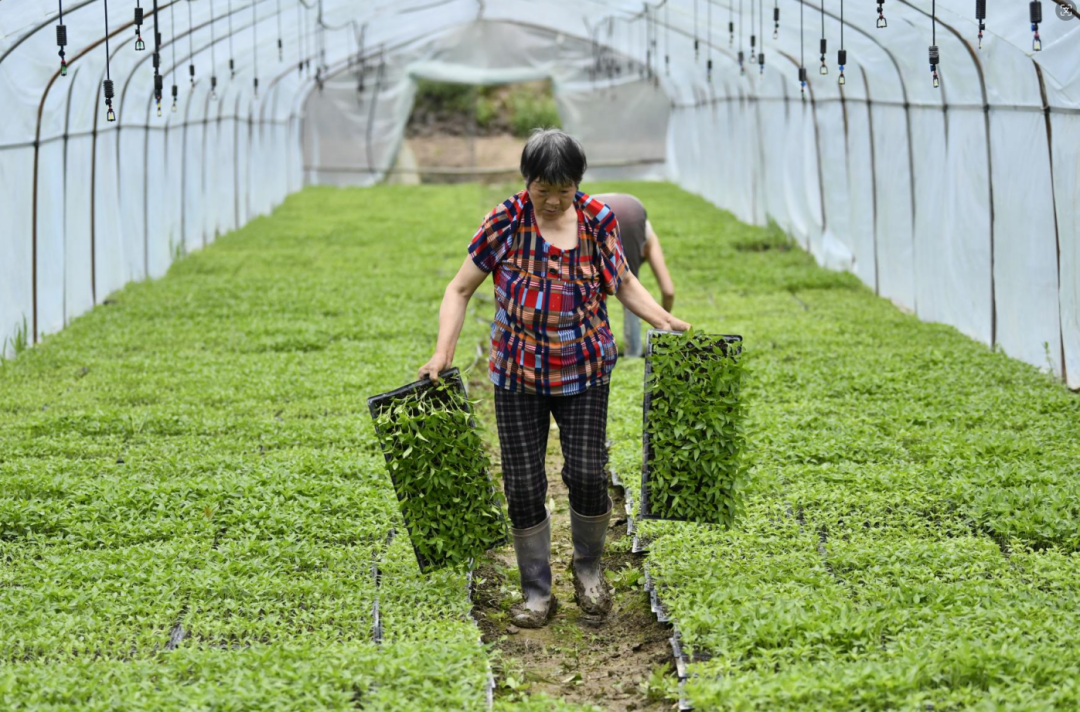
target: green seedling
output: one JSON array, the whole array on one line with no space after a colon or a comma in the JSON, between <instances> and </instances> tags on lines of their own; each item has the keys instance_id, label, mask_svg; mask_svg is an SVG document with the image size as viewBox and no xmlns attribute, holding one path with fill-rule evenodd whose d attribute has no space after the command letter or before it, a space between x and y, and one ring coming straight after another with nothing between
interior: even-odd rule
<instances>
[{"instance_id":1,"label":"green seedling","mask_svg":"<svg viewBox=\"0 0 1080 712\"><path fill-rule=\"evenodd\" d=\"M743 453L745 441L745 407L742 395L744 367L733 346L721 338L695 333L692 329L684 334L653 333L651 337L650 374L646 387L649 393L647 471L649 517L688 520L732 526L740 509L742 493L746 483Z\"/></svg>"}]
</instances>

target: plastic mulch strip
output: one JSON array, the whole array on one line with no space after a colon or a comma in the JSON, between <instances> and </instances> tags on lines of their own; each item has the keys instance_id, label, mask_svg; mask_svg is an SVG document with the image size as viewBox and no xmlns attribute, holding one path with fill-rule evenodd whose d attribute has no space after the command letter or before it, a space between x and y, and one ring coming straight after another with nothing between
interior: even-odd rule
<instances>
[{"instance_id":1,"label":"plastic mulch strip","mask_svg":"<svg viewBox=\"0 0 1080 712\"><path fill-rule=\"evenodd\" d=\"M645 352L643 419L643 456L640 511L639 515L641 519L659 519L677 521L688 521L687 517L673 516L665 513L671 509L670 502L657 503L650 496L650 466L654 460L650 442L649 427L650 408L654 398L662 398L664 394L651 392L649 383L652 372L652 358L654 350L654 338L659 335L681 335L686 332L653 329L648 331ZM738 357L742 351L742 335L713 335L697 333L697 337L705 337L713 340L713 345L719 345L721 353L726 356Z\"/></svg>"},{"instance_id":2,"label":"plastic mulch strip","mask_svg":"<svg viewBox=\"0 0 1080 712\"><path fill-rule=\"evenodd\" d=\"M504 545L509 541L505 516L492 481L462 380L456 367L440 373L440 387L426 379L368 398L368 406L421 573L453 565L464 565L489 549ZM454 426L455 433L442 432L437 443L423 436L422 428L433 413ZM408 421L422 429L405 433L399 425ZM433 512L432 507L439 509L443 516L423 516ZM411 491L403 480L410 480ZM462 530L463 523L473 528Z\"/></svg>"}]
</instances>

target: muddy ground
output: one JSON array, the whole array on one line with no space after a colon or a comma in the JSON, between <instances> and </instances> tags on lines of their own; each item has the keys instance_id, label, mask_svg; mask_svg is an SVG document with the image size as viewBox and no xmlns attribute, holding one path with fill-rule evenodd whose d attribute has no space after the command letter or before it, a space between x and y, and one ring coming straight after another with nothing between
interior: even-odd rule
<instances>
[{"instance_id":1,"label":"muddy ground","mask_svg":"<svg viewBox=\"0 0 1080 712\"><path fill-rule=\"evenodd\" d=\"M600 622L582 614L575 603L570 566L572 551L567 491L560 474L563 462L557 429L553 420L547 449L548 505L552 515L552 563L554 592L559 601L558 613L546 628L536 630L518 629L508 623L508 609L518 599L518 571L511 546L493 552L476 567L473 611L485 641L495 647L496 697L515 698L540 693L576 704L589 704L614 712L637 710L671 710L675 704L662 693L675 680L669 626L658 623L651 611L643 585L642 557L631 553L632 538L627 536L622 491L610 486L614 512L608 534L604 564L609 582L614 583L615 601L612 612ZM471 400L480 400L475 413L486 425L488 447L496 473L501 472L491 387L482 364L473 373L468 386Z\"/></svg>"}]
</instances>

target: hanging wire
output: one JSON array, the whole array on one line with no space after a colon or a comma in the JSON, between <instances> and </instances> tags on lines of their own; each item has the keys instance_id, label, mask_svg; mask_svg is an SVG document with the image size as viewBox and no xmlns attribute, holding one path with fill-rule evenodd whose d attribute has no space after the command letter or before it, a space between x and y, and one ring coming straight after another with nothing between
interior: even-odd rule
<instances>
[{"instance_id":1,"label":"hanging wire","mask_svg":"<svg viewBox=\"0 0 1080 712\"><path fill-rule=\"evenodd\" d=\"M145 43L142 38L141 33L141 27L144 21L144 12L140 4L139 0L138 0L134 12L134 21L136 36L135 51L141 51L145 50Z\"/></svg>"},{"instance_id":2,"label":"hanging wire","mask_svg":"<svg viewBox=\"0 0 1080 712\"><path fill-rule=\"evenodd\" d=\"M766 40L764 30L764 4L763 6L764 0L759 0L758 11L759 32L761 39L761 48L758 53L759 74L763 75L765 66L765 55L764 48Z\"/></svg>"},{"instance_id":3,"label":"hanging wire","mask_svg":"<svg viewBox=\"0 0 1080 712\"><path fill-rule=\"evenodd\" d=\"M824 9L825 0L820 0L821 4L821 28L820 51L820 57L821 65L819 70L821 75L828 75L828 68L826 63L827 41L825 33L825 7Z\"/></svg>"},{"instance_id":4,"label":"hanging wire","mask_svg":"<svg viewBox=\"0 0 1080 712\"><path fill-rule=\"evenodd\" d=\"M189 72L191 88L194 91L195 77L194 55L193 48L193 41L194 29L191 4L192 0L187 0L188 4L189 26Z\"/></svg>"},{"instance_id":5,"label":"hanging wire","mask_svg":"<svg viewBox=\"0 0 1080 712\"><path fill-rule=\"evenodd\" d=\"M163 89L163 78L160 72L161 55L160 57L161 34L159 30L158 15L158 4L157 0L153 0L154 30L154 50L152 61L154 69L154 95L158 117L162 116L161 104Z\"/></svg>"},{"instance_id":6,"label":"hanging wire","mask_svg":"<svg viewBox=\"0 0 1080 712\"><path fill-rule=\"evenodd\" d=\"M695 61L699 61L699 43L698 20L698 0L694 0L693 8L694 12L694 53ZM711 0L706 1L711 3Z\"/></svg>"},{"instance_id":7,"label":"hanging wire","mask_svg":"<svg viewBox=\"0 0 1080 712\"><path fill-rule=\"evenodd\" d=\"M847 55L844 43L844 0L840 0L840 48L838 51L838 59L839 73L838 84L843 85L847 84L844 72L847 61Z\"/></svg>"},{"instance_id":8,"label":"hanging wire","mask_svg":"<svg viewBox=\"0 0 1080 712\"><path fill-rule=\"evenodd\" d=\"M232 8L232 0L228 0L228 22L229 44L229 59L230 79L235 79L235 67L233 47L233 26L232 17L233 13Z\"/></svg>"},{"instance_id":9,"label":"hanging wire","mask_svg":"<svg viewBox=\"0 0 1080 712\"><path fill-rule=\"evenodd\" d=\"M253 21L252 25L253 35L253 64L254 76L253 80L254 98L258 100L258 89L259 85L258 72L258 49L257 26L258 19L257 16L257 8L258 0L254 0L252 3Z\"/></svg>"},{"instance_id":10,"label":"hanging wire","mask_svg":"<svg viewBox=\"0 0 1080 712\"><path fill-rule=\"evenodd\" d=\"M981 50L984 36L986 12L986 0L976 0L976 18L978 21L978 49Z\"/></svg>"},{"instance_id":11,"label":"hanging wire","mask_svg":"<svg viewBox=\"0 0 1080 712\"><path fill-rule=\"evenodd\" d=\"M665 13L665 74L670 76L670 16L669 12L670 8L670 1L664 5Z\"/></svg>"},{"instance_id":12,"label":"hanging wire","mask_svg":"<svg viewBox=\"0 0 1080 712\"><path fill-rule=\"evenodd\" d=\"M805 66L805 52L804 29L804 12L805 4L800 1L800 66L798 71L800 86L800 90L803 100L805 100L805 92L807 81L807 74Z\"/></svg>"},{"instance_id":13,"label":"hanging wire","mask_svg":"<svg viewBox=\"0 0 1080 712\"><path fill-rule=\"evenodd\" d=\"M936 0L933 0L931 17L932 21L932 44L929 48L929 61L932 74L933 86L939 89L940 83L937 69L940 58L939 48L936 44Z\"/></svg>"},{"instance_id":14,"label":"hanging wire","mask_svg":"<svg viewBox=\"0 0 1080 712\"><path fill-rule=\"evenodd\" d=\"M734 7L733 0L729 0L730 4L729 5L729 48L734 48L735 33L734 12Z\"/></svg>"},{"instance_id":15,"label":"hanging wire","mask_svg":"<svg viewBox=\"0 0 1080 712\"><path fill-rule=\"evenodd\" d=\"M63 23L63 19L62 0L58 0L58 6L59 12L58 23L56 26L56 34L57 44L59 48L58 55L60 58L60 76L67 77L67 65L65 57L66 53L64 48L67 44L67 36L66 27Z\"/></svg>"},{"instance_id":16,"label":"hanging wire","mask_svg":"<svg viewBox=\"0 0 1080 712\"><path fill-rule=\"evenodd\" d=\"M282 29L281 6L281 0L277 0L277 15L278 33L277 44L279 56L279 62L283 62L283 48Z\"/></svg>"},{"instance_id":17,"label":"hanging wire","mask_svg":"<svg viewBox=\"0 0 1080 712\"><path fill-rule=\"evenodd\" d=\"M106 61L106 78L103 84L103 88L107 110L107 122L116 122L116 117L113 105L113 99L115 95L113 80L111 80L110 65L109 33L108 10L108 0L104 0L105 29Z\"/></svg>"},{"instance_id":18,"label":"hanging wire","mask_svg":"<svg viewBox=\"0 0 1080 712\"><path fill-rule=\"evenodd\" d=\"M175 11L175 2L170 4L170 19L173 38L170 44L172 56L172 67L171 71L172 79L171 91L172 99L172 105L171 110L174 114L177 110L178 88L176 81L176 34Z\"/></svg>"},{"instance_id":19,"label":"hanging wire","mask_svg":"<svg viewBox=\"0 0 1080 712\"><path fill-rule=\"evenodd\" d=\"M743 0L739 0L738 43L739 43L738 60L740 71L740 75L745 76L745 66L744 61L745 57L742 43L743 41Z\"/></svg>"},{"instance_id":20,"label":"hanging wire","mask_svg":"<svg viewBox=\"0 0 1080 712\"><path fill-rule=\"evenodd\" d=\"M1031 28L1033 32L1033 51L1037 52L1042 50L1042 45L1039 30L1039 25L1042 21L1042 8L1040 0L1032 0L1029 5L1029 17L1031 24Z\"/></svg>"},{"instance_id":21,"label":"hanging wire","mask_svg":"<svg viewBox=\"0 0 1080 712\"><path fill-rule=\"evenodd\" d=\"M707 80L710 84L712 81L713 61L712 56L712 37L711 33L712 25L712 0L708 0L707 17Z\"/></svg>"},{"instance_id":22,"label":"hanging wire","mask_svg":"<svg viewBox=\"0 0 1080 712\"><path fill-rule=\"evenodd\" d=\"M213 0L209 0L210 15L211 19L210 25L211 31L211 99L217 100L216 88L217 84L216 69L216 52L215 21L213 7Z\"/></svg>"},{"instance_id":23,"label":"hanging wire","mask_svg":"<svg viewBox=\"0 0 1080 712\"><path fill-rule=\"evenodd\" d=\"M297 35L298 57L298 73L303 74L304 46L303 19L303 5L301 0L297 0Z\"/></svg>"},{"instance_id":24,"label":"hanging wire","mask_svg":"<svg viewBox=\"0 0 1080 712\"><path fill-rule=\"evenodd\" d=\"M756 55L756 34L755 13L754 0L750 0L750 26L751 30L750 41L750 51L749 60L750 64L754 64L757 60Z\"/></svg>"}]
</instances>

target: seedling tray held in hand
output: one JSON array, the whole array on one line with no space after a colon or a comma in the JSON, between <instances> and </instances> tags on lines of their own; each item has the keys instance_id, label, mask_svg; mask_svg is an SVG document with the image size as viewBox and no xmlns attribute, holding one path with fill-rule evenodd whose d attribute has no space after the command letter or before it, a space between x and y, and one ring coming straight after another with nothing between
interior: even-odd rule
<instances>
[{"instance_id":1,"label":"seedling tray held in hand","mask_svg":"<svg viewBox=\"0 0 1080 712\"><path fill-rule=\"evenodd\" d=\"M368 405L377 437L382 448L390 477L420 569L424 573L450 565L454 562L446 556L441 559L425 554L418 542L424 542L420 532L427 532L430 540L441 539L447 546L439 551L466 551L470 557L480 555L489 548L503 545L508 541L505 518L487 469L461 473L451 478L449 488L442 488L437 494L443 503L458 502L453 512L444 513L440 521L416 522L409 515L409 498L430 496L433 491L408 491L401 475L407 468L425 465L420 452L410 458L412 446L399 453L399 435L384 430L379 419L394 416L394 425L401 420L400 411L391 410L399 406L416 405L412 417L422 412L421 402L442 409L443 413L461 410L467 425L466 437L455 438L451 444L458 449L458 460L466 459L474 463L487 462L478 435L471 445L467 442L475 432L475 425L464 384L456 367L439 374L443 390L427 379L414 382L389 392L370 397ZM449 534L450 524L458 524L469 512L481 514L487 521L482 537L473 541L471 547L466 547L460 533ZM440 464L427 461L427 465L434 467Z\"/></svg>"},{"instance_id":2,"label":"seedling tray held in hand","mask_svg":"<svg viewBox=\"0 0 1080 712\"><path fill-rule=\"evenodd\" d=\"M671 507L657 502L650 491L650 466L655 462L650 440L649 425L650 409L654 398L663 397L661 393L654 393L649 389L652 372L652 358L654 351L654 337L660 335L681 335L685 332L652 329L648 331L645 352L643 419L643 459L641 489L640 519L660 519L678 521L688 521L688 517L672 516L663 513ZM698 333L696 337L704 337L720 347L720 352L725 356L739 357L742 349L742 335L715 335Z\"/></svg>"}]
</instances>

